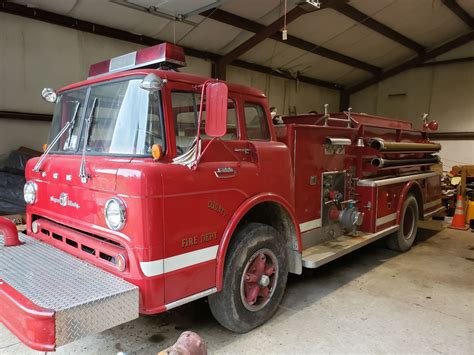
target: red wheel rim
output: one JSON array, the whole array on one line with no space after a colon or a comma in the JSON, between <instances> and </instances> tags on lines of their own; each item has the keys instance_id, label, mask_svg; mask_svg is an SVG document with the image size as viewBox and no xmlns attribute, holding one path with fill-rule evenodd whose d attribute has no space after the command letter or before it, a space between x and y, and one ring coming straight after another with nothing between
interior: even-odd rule
<instances>
[{"instance_id":1,"label":"red wheel rim","mask_svg":"<svg viewBox=\"0 0 474 355\"><path fill-rule=\"evenodd\" d=\"M270 249L261 249L252 255L247 262L242 275L240 291L241 291L241 298L244 305L249 311L257 311L263 308L270 300L274 292L278 277L278 265L276 256Z\"/></svg>"}]
</instances>

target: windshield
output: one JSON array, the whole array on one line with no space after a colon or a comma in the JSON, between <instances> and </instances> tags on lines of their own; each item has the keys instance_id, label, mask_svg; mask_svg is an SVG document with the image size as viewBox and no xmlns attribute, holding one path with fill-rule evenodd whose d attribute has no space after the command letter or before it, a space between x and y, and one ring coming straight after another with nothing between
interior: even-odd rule
<instances>
[{"instance_id":1,"label":"windshield","mask_svg":"<svg viewBox=\"0 0 474 355\"><path fill-rule=\"evenodd\" d=\"M99 84L67 92L59 96L54 113L49 142L57 135L67 122L70 122L70 126L51 151L76 153L82 149L83 141L87 142L86 153L95 154L150 155L153 144L159 144L164 148L159 92L151 93L139 87L142 78L137 78ZM88 132L84 123L85 118L90 116L91 120ZM95 108L91 108L95 100Z\"/></svg>"}]
</instances>

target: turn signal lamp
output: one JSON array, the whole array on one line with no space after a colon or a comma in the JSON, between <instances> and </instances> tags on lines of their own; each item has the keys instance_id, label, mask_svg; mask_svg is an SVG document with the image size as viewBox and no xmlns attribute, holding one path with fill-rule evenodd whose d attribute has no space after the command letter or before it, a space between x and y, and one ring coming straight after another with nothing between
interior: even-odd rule
<instances>
[{"instance_id":1,"label":"turn signal lamp","mask_svg":"<svg viewBox=\"0 0 474 355\"><path fill-rule=\"evenodd\" d=\"M39 226L37 221L33 221L31 225L32 232L35 234L38 233L39 229Z\"/></svg>"},{"instance_id":2,"label":"turn signal lamp","mask_svg":"<svg viewBox=\"0 0 474 355\"><path fill-rule=\"evenodd\" d=\"M44 143L42 147L43 151L46 151L47 147L47 143Z\"/></svg>"},{"instance_id":3,"label":"turn signal lamp","mask_svg":"<svg viewBox=\"0 0 474 355\"><path fill-rule=\"evenodd\" d=\"M152 155L154 160L158 160L162 157L163 151L161 145L155 144L153 144L151 151L152 151Z\"/></svg>"},{"instance_id":4,"label":"turn signal lamp","mask_svg":"<svg viewBox=\"0 0 474 355\"><path fill-rule=\"evenodd\" d=\"M126 259L124 255L120 254L118 254L115 258L115 264L118 270L121 272L125 271L126 267Z\"/></svg>"},{"instance_id":5,"label":"turn signal lamp","mask_svg":"<svg viewBox=\"0 0 474 355\"><path fill-rule=\"evenodd\" d=\"M176 46L169 43L163 43L150 47L141 49L137 51L113 58L91 65L89 70L88 79L110 73L120 72L133 69L144 68L174 68L186 66L184 51L182 47Z\"/></svg>"}]
</instances>

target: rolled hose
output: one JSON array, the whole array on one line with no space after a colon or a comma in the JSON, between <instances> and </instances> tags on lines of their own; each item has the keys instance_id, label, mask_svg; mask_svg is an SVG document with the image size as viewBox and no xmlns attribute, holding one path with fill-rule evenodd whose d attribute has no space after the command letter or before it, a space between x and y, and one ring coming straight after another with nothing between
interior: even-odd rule
<instances>
[{"instance_id":1,"label":"rolled hose","mask_svg":"<svg viewBox=\"0 0 474 355\"><path fill-rule=\"evenodd\" d=\"M439 156L433 156L428 158L410 159L386 159L377 157L372 159L371 165L378 168L391 167L404 167L420 165L428 165L435 164L439 163Z\"/></svg>"}]
</instances>

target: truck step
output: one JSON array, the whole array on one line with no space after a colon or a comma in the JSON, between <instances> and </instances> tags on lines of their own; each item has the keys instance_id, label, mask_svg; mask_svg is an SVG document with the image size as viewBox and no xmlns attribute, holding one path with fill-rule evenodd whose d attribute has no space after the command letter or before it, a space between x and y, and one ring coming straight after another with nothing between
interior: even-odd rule
<instances>
[{"instance_id":1,"label":"truck step","mask_svg":"<svg viewBox=\"0 0 474 355\"><path fill-rule=\"evenodd\" d=\"M374 233L366 234L362 233L356 236L341 236L337 238L305 249L302 254L303 266L307 268L317 268L344 255L349 253L398 230L399 226L395 225L387 229Z\"/></svg>"},{"instance_id":2,"label":"truck step","mask_svg":"<svg viewBox=\"0 0 474 355\"><path fill-rule=\"evenodd\" d=\"M0 280L2 285L7 284L21 294L17 301L24 304L33 304L32 309L36 307L51 311L54 324L55 342L54 347L60 346L88 335L97 333L137 318L139 310L139 292L136 286L118 277L52 246L19 232L19 238L24 244L13 247L3 247L3 238L0 234ZM29 301L18 301L25 299Z\"/></svg>"}]
</instances>

